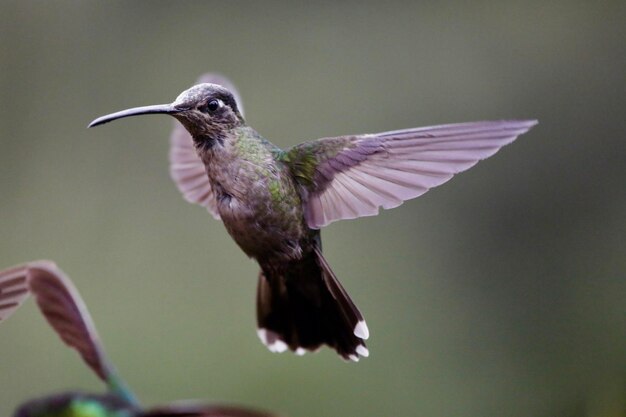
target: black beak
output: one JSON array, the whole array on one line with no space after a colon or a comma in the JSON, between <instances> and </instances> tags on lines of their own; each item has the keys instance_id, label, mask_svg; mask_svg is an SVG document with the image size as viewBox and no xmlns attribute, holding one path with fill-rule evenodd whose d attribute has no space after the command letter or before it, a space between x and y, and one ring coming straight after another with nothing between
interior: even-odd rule
<instances>
[{"instance_id":1,"label":"black beak","mask_svg":"<svg viewBox=\"0 0 626 417\"><path fill-rule=\"evenodd\" d=\"M89 128L104 124L117 119L133 116L149 114L173 114L179 112L180 110L175 108L170 104L163 104L161 105L154 105L138 107L125 110L102 116L92 121L88 126Z\"/></svg>"}]
</instances>

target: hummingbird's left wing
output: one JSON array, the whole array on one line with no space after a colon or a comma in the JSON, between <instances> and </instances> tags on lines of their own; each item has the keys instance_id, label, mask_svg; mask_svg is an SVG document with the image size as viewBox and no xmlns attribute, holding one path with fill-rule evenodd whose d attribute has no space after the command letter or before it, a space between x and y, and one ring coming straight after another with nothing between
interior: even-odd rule
<instances>
[{"instance_id":1,"label":"hummingbird's left wing","mask_svg":"<svg viewBox=\"0 0 626 417\"><path fill-rule=\"evenodd\" d=\"M205 166L196 152L192 137L180 123L176 121L170 137L170 174L183 196L188 202L202 205L210 212L215 219L221 220L217 209L217 203L207 176ZM197 81L197 84L204 83L218 84L228 89L233 95L242 116L244 115L243 107L239 93L232 82L224 76L212 73L203 74Z\"/></svg>"},{"instance_id":2,"label":"hummingbird's left wing","mask_svg":"<svg viewBox=\"0 0 626 417\"><path fill-rule=\"evenodd\" d=\"M305 214L309 227L317 229L337 220L377 215L380 207L387 209L399 206L403 201L420 196L432 188L442 184L458 173L467 170L481 160L493 155L503 146L508 144L537 124L535 120L487 121L442 125L370 134L326 138L297 145L283 154L281 159L289 166L294 176L304 190Z\"/></svg>"},{"instance_id":3,"label":"hummingbird's left wing","mask_svg":"<svg viewBox=\"0 0 626 417\"><path fill-rule=\"evenodd\" d=\"M27 263L28 274L27 279L27 285L42 313L51 326L66 344L77 350L87 365L109 386L110 390L132 404L137 404L134 396L117 374L113 365L109 362L91 317L80 295L69 278L53 262L40 262Z\"/></svg>"},{"instance_id":4,"label":"hummingbird's left wing","mask_svg":"<svg viewBox=\"0 0 626 417\"><path fill-rule=\"evenodd\" d=\"M1 271L0 272L0 322L10 317L23 303L27 299L29 295L27 284L27 278L28 270L27 265L20 265Z\"/></svg>"}]
</instances>

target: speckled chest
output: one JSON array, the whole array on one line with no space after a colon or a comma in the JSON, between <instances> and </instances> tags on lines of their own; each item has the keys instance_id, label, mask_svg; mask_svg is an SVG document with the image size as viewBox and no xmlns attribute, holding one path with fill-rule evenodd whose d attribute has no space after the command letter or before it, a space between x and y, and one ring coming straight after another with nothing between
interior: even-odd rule
<instances>
[{"instance_id":1,"label":"speckled chest","mask_svg":"<svg viewBox=\"0 0 626 417\"><path fill-rule=\"evenodd\" d=\"M288 259L299 259L308 241L310 232L304 221L301 198L296 184L287 166L275 159L276 149L269 142L245 135L239 136L214 146L202 156L217 202L217 208L228 232L247 255L259 259L273 258Z\"/></svg>"}]
</instances>

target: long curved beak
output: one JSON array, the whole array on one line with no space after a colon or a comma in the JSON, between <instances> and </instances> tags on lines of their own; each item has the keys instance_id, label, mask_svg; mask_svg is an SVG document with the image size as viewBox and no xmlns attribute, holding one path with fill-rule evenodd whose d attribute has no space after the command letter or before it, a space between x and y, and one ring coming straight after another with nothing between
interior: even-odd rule
<instances>
[{"instance_id":1,"label":"long curved beak","mask_svg":"<svg viewBox=\"0 0 626 417\"><path fill-rule=\"evenodd\" d=\"M162 104L160 105L154 105L138 107L120 111L100 117L92 121L88 126L89 128L101 125L112 121L118 119L133 116L149 114L173 114L181 111L170 104Z\"/></svg>"}]
</instances>

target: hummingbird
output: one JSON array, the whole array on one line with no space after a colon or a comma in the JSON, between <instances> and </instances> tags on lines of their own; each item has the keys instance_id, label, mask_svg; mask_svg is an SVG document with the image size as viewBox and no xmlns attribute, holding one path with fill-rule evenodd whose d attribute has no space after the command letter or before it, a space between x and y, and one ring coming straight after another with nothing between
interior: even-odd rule
<instances>
[{"instance_id":1,"label":"hummingbird","mask_svg":"<svg viewBox=\"0 0 626 417\"><path fill-rule=\"evenodd\" d=\"M30 262L0 271L0 322L10 317L29 296L32 294L41 312L58 336L70 347L76 350L90 369L108 386L108 393L98 394L73 391L54 394L28 401L18 407L12 417L277 417L271 414L233 406L207 405L199 403L182 402L146 409L141 406L135 396L120 377L107 357L90 315L81 296L67 275L51 261L41 260Z\"/></svg>"},{"instance_id":2,"label":"hummingbird","mask_svg":"<svg viewBox=\"0 0 626 417\"><path fill-rule=\"evenodd\" d=\"M344 135L308 141L284 150L271 143L246 123L237 91L229 80L219 75L209 74L200 79L200 83L182 92L172 103L132 108L100 117L91 122L89 128L130 116L162 114L174 117L183 127L175 127L171 137L170 172L178 187L188 201L205 206L215 219L221 219L227 231L246 255L256 260L260 266L257 289L257 321L259 338L273 352L293 351L298 354L316 350L323 344L333 347L342 358L355 361L370 354L365 343L370 334L363 316L337 278L322 253L320 229L334 221L376 215L380 208L391 209L426 192L495 153L537 124L536 120L483 121L404 129L371 134Z\"/></svg>"}]
</instances>

